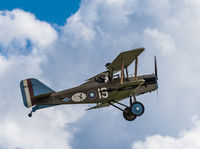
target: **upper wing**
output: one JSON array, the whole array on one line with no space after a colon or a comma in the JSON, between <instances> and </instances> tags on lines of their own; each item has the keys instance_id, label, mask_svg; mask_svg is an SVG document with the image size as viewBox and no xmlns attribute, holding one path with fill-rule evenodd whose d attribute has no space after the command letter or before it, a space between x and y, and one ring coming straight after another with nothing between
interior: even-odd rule
<instances>
[{"instance_id":1,"label":"upper wing","mask_svg":"<svg viewBox=\"0 0 200 149\"><path fill-rule=\"evenodd\" d=\"M120 71L121 69L121 61L123 58L124 62L124 66L127 67L136 59L136 57L140 55L145 49L143 48L139 48L137 49L131 50L120 53L107 68L108 70L100 73L88 79L88 80L92 80L94 78L101 76L107 77L109 74L109 70L111 70L111 69L113 70L113 74L114 74Z\"/></svg>"},{"instance_id":2,"label":"upper wing","mask_svg":"<svg viewBox=\"0 0 200 149\"><path fill-rule=\"evenodd\" d=\"M114 60L107 68L107 69L111 69L120 71L121 69L121 61L123 58L124 62L124 66L127 67L136 59L136 57L140 55L145 49L143 48L139 48L137 49L131 50L120 53Z\"/></svg>"}]
</instances>

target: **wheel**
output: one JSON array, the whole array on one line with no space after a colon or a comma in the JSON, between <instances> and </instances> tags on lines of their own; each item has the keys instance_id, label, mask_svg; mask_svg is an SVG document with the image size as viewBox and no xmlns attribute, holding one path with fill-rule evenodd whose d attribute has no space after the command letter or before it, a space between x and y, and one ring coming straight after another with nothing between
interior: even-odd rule
<instances>
[{"instance_id":1,"label":"wheel","mask_svg":"<svg viewBox=\"0 0 200 149\"><path fill-rule=\"evenodd\" d=\"M124 109L123 113L123 117L128 121L132 121L136 119L136 116L132 113L131 108L128 108L128 107Z\"/></svg>"},{"instance_id":2,"label":"wheel","mask_svg":"<svg viewBox=\"0 0 200 149\"><path fill-rule=\"evenodd\" d=\"M137 116L141 116L144 112L144 105L142 103L138 102L134 102L131 107L131 110L133 114Z\"/></svg>"},{"instance_id":3,"label":"wheel","mask_svg":"<svg viewBox=\"0 0 200 149\"><path fill-rule=\"evenodd\" d=\"M32 117L32 113L29 113L28 116L31 117Z\"/></svg>"}]
</instances>

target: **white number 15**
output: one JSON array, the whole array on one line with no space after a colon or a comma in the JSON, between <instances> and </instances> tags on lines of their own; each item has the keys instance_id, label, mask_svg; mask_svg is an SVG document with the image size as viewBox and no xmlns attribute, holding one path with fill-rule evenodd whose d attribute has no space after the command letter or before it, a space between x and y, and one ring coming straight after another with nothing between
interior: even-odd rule
<instances>
[{"instance_id":1,"label":"white number 15","mask_svg":"<svg viewBox=\"0 0 200 149\"><path fill-rule=\"evenodd\" d=\"M102 87L104 88L98 88L99 97L100 99L103 98L108 98L108 92L106 87Z\"/></svg>"}]
</instances>

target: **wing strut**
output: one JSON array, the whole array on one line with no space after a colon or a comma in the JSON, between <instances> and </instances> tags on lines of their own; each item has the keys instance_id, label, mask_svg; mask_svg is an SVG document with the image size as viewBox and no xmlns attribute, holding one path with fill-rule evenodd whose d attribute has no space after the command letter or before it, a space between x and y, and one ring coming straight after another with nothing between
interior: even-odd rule
<instances>
[{"instance_id":1,"label":"wing strut","mask_svg":"<svg viewBox=\"0 0 200 149\"><path fill-rule=\"evenodd\" d=\"M124 59L121 59L121 75L120 84L123 84L123 80L124 76L123 77L124 73Z\"/></svg>"},{"instance_id":2,"label":"wing strut","mask_svg":"<svg viewBox=\"0 0 200 149\"><path fill-rule=\"evenodd\" d=\"M127 81L129 81L129 79L128 76L129 78L127 66L125 67L126 73Z\"/></svg>"},{"instance_id":3,"label":"wing strut","mask_svg":"<svg viewBox=\"0 0 200 149\"><path fill-rule=\"evenodd\" d=\"M110 74L109 76L111 77L109 77L110 79L111 84L113 81L113 67L110 72L109 70Z\"/></svg>"},{"instance_id":4,"label":"wing strut","mask_svg":"<svg viewBox=\"0 0 200 149\"><path fill-rule=\"evenodd\" d=\"M135 78L133 79L137 80L137 71L138 59L138 55L135 60Z\"/></svg>"}]
</instances>

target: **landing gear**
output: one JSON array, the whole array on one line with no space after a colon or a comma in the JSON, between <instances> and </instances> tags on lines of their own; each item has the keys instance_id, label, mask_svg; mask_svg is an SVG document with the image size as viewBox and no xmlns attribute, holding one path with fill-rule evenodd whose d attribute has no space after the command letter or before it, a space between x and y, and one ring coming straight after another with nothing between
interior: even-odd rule
<instances>
[{"instance_id":1,"label":"landing gear","mask_svg":"<svg viewBox=\"0 0 200 149\"><path fill-rule=\"evenodd\" d=\"M131 110L133 114L137 116L141 116L144 112L144 105L142 103L138 102L134 102L131 107Z\"/></svg>"},{"instance_id":2,"label":"landing gear","mask_svg":"<svg viewBox=\"0 0 200 149\"><path fill-rule=\"evenodd\" d=\"M35 106L34 107L33 106L31 111L28 115L28 117L32 117L32 114L34 111L35 113L38 108L39 107Z\"/></svg>"},{"instance_id":3,"label":"landing gear","mask_svg":"<svg viewBox=\"0 0 200 149\"><path fill-rule=\"evenodd\" d=\"M125 108L123 111L123 117L128 121L132 121L136 119L136 115L133 114L131 110L131 108Z\"/></svg>"},{"instance_id":4,"label":"landing gear","mask_svg":"<svg viewBox=\"0 0 200 149\"><path fill-rule=\"evenodd\" d=\"M30 117L32 117L32 111L27 115Z\"/></svg>"},{"instance_id":5,"label":"landing gear","mask_svg":"<svg viewBox=\"0 0 200 149\"><path fill-rule=\"evenodd\" d=\"M138 103L135 97L134 95L134 102L132 101L132 97L130 97L130 106L128 106L113 100L112 103L110 101L109 104L122 111L123 111L123 115L124 119L126 119L128 121L132 121L136 119L136 117L140 116L144 113L144 109L145 109L143 104L139 102ZM126 107L124 110L117 106L113 104L113 102Z\"/></svg>"}]
</instances>

